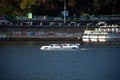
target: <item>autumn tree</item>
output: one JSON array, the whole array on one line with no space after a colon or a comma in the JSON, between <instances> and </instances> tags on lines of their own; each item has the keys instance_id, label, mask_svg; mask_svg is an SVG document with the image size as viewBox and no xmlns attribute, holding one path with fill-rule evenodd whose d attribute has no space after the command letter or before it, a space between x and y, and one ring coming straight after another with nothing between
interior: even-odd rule
<instances>
[{"instance_id":1,"label":"autumn tree","mask_svg":"<svg viewBox=\"0 0 120 80\"><path fill-rule=\"evenodd\" d=\"M61 15L61 11L65 10L64 9L64 0L0 0L0 15L7 16L18 16L25 15L30 11L32 11L34 15L44 15L53 16L57 16ZM77 16L84 15L105 15L120 14L120 10L119 6L120 0L66 0L66 6L70 16L77 15Z\"/></svg>"}]
</instances>

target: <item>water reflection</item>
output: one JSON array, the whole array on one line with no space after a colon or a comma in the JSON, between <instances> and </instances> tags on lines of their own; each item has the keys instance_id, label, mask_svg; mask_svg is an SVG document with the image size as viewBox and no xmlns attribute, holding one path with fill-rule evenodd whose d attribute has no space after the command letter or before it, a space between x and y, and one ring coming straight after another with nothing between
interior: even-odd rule
<instances>
[{"instance_id":1,"label":"water reflection","mask_svg":"<svg viewBox=\"0 0 120 80\"><path fill-rule=\"evenodd\" d=\"M80 41L0 41L0 46L9 46L7 45L12 46L39 46L53 44L57 44L70 43L74 43L72 44L76 43L80 43L81 45L88 46L94 45L99 46L97 45L102 46L100 45L105 46L111 45L112 46L113 45L120 46L120 42L110 42L96 43L84 43Z\"/></svg>"},{"instance_id":2,"label":"water reflection","mask_svg":"<svg viewBox=\"0 0 120 80\"><path fill-rule=\"evenodd\" d=\"M47 45L52 43L55 44L70 43L80 43L82 42L70 41L0 41L0 45L2 46L6 45L17 46L34 46Z\"/></svg>"}]
</instances>

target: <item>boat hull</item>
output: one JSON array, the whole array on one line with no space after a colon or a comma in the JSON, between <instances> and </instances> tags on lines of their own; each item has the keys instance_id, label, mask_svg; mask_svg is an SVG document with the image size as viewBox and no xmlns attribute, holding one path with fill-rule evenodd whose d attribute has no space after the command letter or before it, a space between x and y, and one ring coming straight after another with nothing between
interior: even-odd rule
<instances>
[{"instance_id":1,"label":"boat hull","mask_svg":"<svg viewBox=\"0 0 120 80\"><path fill-rule=\"evenodd\" d=\"M79 45L67 44L61 45L51 44L53 45L43 46L39 49L44 50L74 50L79 49Z\"/></svg>"}]
</instances>

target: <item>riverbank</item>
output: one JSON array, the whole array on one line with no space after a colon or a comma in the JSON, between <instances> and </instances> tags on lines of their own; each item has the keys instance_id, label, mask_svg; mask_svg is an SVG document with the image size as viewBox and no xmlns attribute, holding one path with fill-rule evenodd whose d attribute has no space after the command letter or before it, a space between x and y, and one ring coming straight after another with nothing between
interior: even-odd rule
<instances>
[{"instance_id":1,"label":"riverbank","mask_svg":"<svg viewBox=\"0 0 120 80\"><path fill-rule=\"evenodd\" d=\"M14 41L30 41L28 40L33 41L69 41L67 40L71 41L75 41L78 40L78 41L80 40L81 41L82 36L84 29L82 28L77 28L79 27L73 28L68 28L63 27L59 28L4 28L1 32L1 36L2 34L1 40L5 40L9 41L13 40Z\"/></svg>"},{"instance_id":2,"label":"riverbank","mask_svg":"<svg viewBox=\"0 0 120 80\"><path fill-rule=\"evenodd\" d=\"M82 38L77 37L79 38L48 38L50 37L46 38L28 38L20 37L22 38L18 37L13 37L15 38L11 37L7 37L9 38L2 39L1 41L80 41L81 43L82 39Z\"/></svg>"}]
</instances>

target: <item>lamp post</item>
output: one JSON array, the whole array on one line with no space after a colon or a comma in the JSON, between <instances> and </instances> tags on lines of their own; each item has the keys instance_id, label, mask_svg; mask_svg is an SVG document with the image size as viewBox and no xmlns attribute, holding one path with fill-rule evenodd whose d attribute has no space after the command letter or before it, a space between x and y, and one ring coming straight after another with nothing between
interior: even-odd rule
<instances>
[{"instance_id":1,"label":"lamp post","mask_svg":"<svg viewBox=\"0 0 120 80\"><path fill-rule=\"evenodd\" d=\"M64 23L66 23L66 13L65 15L66 11L66 0L64 0Z\"/></svg>"}]
</instances>

